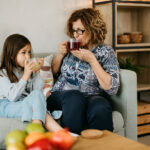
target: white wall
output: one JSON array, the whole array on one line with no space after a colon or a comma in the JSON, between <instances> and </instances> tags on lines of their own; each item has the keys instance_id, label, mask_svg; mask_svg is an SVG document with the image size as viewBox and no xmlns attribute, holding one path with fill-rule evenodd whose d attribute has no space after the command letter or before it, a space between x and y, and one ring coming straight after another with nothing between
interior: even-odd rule
<instances>
[{"instance_id":1,"label":"white wall","mask_svg":"<svg viewBox=\"0 0 150 150\"><path fill-rule=\"evenodd\" d=\"M72 11L72 10L84 7L91 7L92 5L92 0L0 0L0 52L1 52L3 45L4 41L8 35L15 33L19 33L24 35L29 38L32 44L33 50L35 52L53 52L57 51L58 44L60 41L68 39L64 32L66 21Z\"/></svg>"}]
</instances>

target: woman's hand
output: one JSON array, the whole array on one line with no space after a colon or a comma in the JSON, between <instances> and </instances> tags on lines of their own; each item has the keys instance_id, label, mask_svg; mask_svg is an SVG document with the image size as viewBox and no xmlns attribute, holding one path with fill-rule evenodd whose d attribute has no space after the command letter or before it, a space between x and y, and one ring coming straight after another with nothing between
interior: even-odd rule
<instances>
[{"instance_id":1,"label":"woman's hand","mask_svg":"<svg viewBox=\"0 0 150 150\"><path fill-rule=\"evenodd\" d=\"M58 47L59 51L59 54L62 54L60 55L65 56L67 53L67 41L63 41L65 42L61 42Z\"/></svg>"},{"instance_id":2,"label":"woman's hand","mask_svg":"<svg viewBox=\"0 0 150 150\"><path fill-rule=\"evenodd\" d=\"M33 62L30 62L29 64L28 60L25 60L24 69L24 73L22 77L23 80L28 81L28 80L30 77L33 71L32 71L31 67Z\"/></svg>"},{"instance_id":3,"label":"woman's hand","mask_svg":"<svg viewBox=\"0 0 150 150\"><path fill-rule=\"evenodd\" d=\"M89 63L91 63L94 58L95 60L95 56L94 55L90 50L86 49L78 49L80 50L75 50L71 51L72 54L78 58L83 61L85 61Z\"/></svg>"}]
</instances>

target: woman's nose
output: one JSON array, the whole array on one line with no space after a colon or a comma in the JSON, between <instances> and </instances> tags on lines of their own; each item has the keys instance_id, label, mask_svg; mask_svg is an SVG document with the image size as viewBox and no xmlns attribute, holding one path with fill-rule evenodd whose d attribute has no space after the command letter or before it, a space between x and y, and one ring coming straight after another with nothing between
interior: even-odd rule
<instances>
[{"instance_id":1,"label":"woman's nose","mask_svg":"<svg viewBox=\"0 0 150 150\"><path fill-rule=\"evenodd\" d=\"M74 36L75 39L79 37L79 36L75 31Z\"/></svg>"}]
</instances>

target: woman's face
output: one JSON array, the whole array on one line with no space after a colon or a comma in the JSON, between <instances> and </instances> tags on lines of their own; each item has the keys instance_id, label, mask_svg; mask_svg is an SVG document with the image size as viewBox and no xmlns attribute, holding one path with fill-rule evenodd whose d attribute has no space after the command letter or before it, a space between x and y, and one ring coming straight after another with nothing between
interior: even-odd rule
<instances>
[{"instance_id":1,"label":"woman's face","mask_svg":"<svg viewBox=\"0 0 150 150\"><path fill-rule=\"evenodd\" d=\"M78 20L72 23L72 26L74 38L78 40L81 44L81 46L88 46L90 37L89 36L89 35L82 23L80 19L78 19Z\"/></svg>"},{"instance_id":2,"label":"woman's face","mask_svg":"<svg viewBox=\"0 0 150 150\"><path fill-rule=\"evenodd\" d=\"M26 46L19 50L19 51L16 57L16 62L18 66L23 67L24 67L25 61L25 60L29 60L31 56L31 46L32 45L28 44Z\"/></svg>"}]
</instances>

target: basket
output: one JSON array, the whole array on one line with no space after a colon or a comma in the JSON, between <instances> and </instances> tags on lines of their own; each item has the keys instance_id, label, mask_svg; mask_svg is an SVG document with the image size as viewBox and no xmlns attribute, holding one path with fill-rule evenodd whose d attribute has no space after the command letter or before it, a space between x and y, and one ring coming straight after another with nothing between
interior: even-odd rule
<instances>
[{"instance_id":1,"label":"basket","mask_svg":"<svg viewBox=\"0 0 150 150\"><path fill-rule=\"evenodd\" d=\"M130 43L130 35L125 35L121 34L123 35L118 35L118 43L121 44L125 44Z\"/></svg>"},{"instance_id":2,"label":"basket","mask_svg":"<svg viewBox=\"0 0 150 150\"><path fill-rule=\"evenodd\" d=\"M131 43L141 43L143 35L141 32L131 32L130 39L131 37Z\"/></svg>"}]
</instances>

